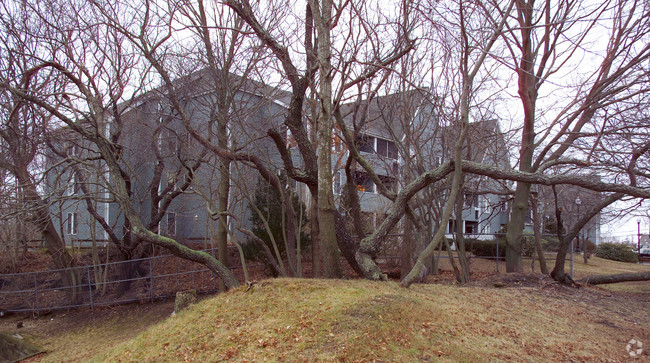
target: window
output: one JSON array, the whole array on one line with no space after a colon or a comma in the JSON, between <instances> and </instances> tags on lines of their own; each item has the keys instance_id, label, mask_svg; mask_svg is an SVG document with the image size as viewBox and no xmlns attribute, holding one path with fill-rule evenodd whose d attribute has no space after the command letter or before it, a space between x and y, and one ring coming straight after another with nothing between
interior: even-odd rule
<instances>
[{"instance_id":1,"label":"window","mask_svg":"<svg viewBox=\"0 0 650 363\"><path fill-rule=\"evenodd\" d=\"M377 154L384 157L396 160L398 156L397 148L394 142L378 138L376 139L377 149Z\"/></svg>"},{"instance_id":2,"label":"window","mask_svg":"<svg viewBox=\"0 0 650 363\"><path fill-rule=\"evenodd\" d=\"M176 213L171 212L167 212L166 214L167 226L167 235L176 235L176 217L177 219Z\"/></svg>"},{"instance_id":3,"label":"window","mask_svg":"<svg viewBox=\"0 0 650 363\"><path fill-rule=\"evenodd\" d=\"M65 192L65 195L71 196L72 195L76 195L80 193L81 191L81 183L79 179L79 177L77 173L73 173L70 180L69 179L68 185Z\"/></svg>"},{"instance_id":4,"label":"window","mask_svg":"<svg viewBox=\"0 0 650 363\"><path fill-rule=\"evenodd\" d=\"M67 216L67 220L66 231L68 235L76 235L78 232L78 216L76 212L74 213L68 213Z\"/></svg>"},{"instance_id":5,"label":"window","mask_svg":"<svg viewBox=\"0 0 650 363\"><path fill-rule=\"evenodd\" d=\"M171 189L172 191L178 190L177 181L178 177L178 173L176 171L168 170L166 173L167 178L166 183L167 183L166 187L172 186Z\"/></svg>"},{"instance_id":6,"label":"window","mask_svg":"<svg viewBox=\"0 0 650 363\"><path fill-rule=\"evenodd\" d=\"M467 192L464 196L464 199L465 207L475 207L475 209L478 205L478 196L474 194L468 193Z\"/></svg>"},{"instance_id":7,"label":"window","mask_svg":"<svg viewBox=\"0 0 650 363\"><path fill-rule=\"evenodd\" d=\"M478 227L478 223L476 222L469 221L465 221L465 224L464 233L468 234L472 234L477 233Z\"/></svg>"},{"instance_id":8,"label":"window","mask_svg":"<svg viewBox=\"0 0 650 363\"><path fill-rule=\"evenodd\" d=\"M79 149L78 145L74 144L73 144L68 148L67 153L67 155L70 156L79 156Z\"/></svg>"},{"instance_id":9,"label":"window","mask_svg":"<svg viewBox=\"0 0 650 363\"><path fill-rule=\"evenodd\" d=\"M361 152L374 153L375 151L374 146L375 138L364 134L361 134L357 140L357 146Z\"/></svg>"},{"instance_id":10,"label":"window","mask_svg":"<svg viewBox=\"0 0 650 363\"><path fill-rule=\"evenodd\" d=\"M357 186L357 189L361 192L374 193L375 191L375 185L368 175L367 174L362 172L363 173L356 173L355 178L355 182Z\"/></svg>"}]
</instances>

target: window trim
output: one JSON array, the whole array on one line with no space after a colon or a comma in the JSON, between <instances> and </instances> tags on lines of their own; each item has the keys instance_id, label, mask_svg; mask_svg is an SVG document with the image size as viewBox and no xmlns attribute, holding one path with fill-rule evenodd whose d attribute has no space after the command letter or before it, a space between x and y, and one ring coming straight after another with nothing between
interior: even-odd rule
<instances>
[{"instance_id":1,"label":"window trim","mask_svg":"<svg viewBox=\"0 0 650 363\"><path fill-rule=\"evenodd\" d=\"M70 236L79 234L78 233L78 216L77 212L69 212L71 213L67 213L66 234L70 235Z\"/></svg>"}]
</instances>

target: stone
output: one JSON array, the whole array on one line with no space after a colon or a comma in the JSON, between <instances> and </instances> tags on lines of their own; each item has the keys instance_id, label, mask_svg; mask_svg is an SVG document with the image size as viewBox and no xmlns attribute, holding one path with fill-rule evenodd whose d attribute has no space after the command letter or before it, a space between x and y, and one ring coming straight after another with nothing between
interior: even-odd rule
<instances>
[{"instance_id":1,"label":"stone","mask_svg":"<svg viewBox=\"0 0 650 363\"><path fill-rule=\"evenodd\" d=\"M16 362L41 353L45 351L44 350L29 343L19 335L21 338L0 332L0 362Z\"/></svg>"},{"instance_id":2,"label":"stone","mask_svg":"<svg viewBox=\"0 0 650 363\"><path fill-rule=\"evenodd\" d=\"M198 299L197 298L197 293L195 289L184 291L179 291L176 293L174 309L174 313L177 314L181 311L185 309L192 304L196 303Z\"/></svg>"}]
</instances>

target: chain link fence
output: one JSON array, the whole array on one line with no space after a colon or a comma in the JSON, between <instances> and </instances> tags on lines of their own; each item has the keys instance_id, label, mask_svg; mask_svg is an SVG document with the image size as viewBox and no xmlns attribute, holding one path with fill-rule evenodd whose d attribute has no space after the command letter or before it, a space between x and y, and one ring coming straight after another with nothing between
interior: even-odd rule
<instances>
[{"instance_id":1,"label":"chain link fence","mask_svg":"<svg viewBox=\"0 0 650 363\"><path fill-rule=\"evenodd\" d=\"M174 297L177 291L194 289L199 293L215 293L219 289L218 280L211 271L200 264L169 255L161 255L136 260L113 262L77 267L65 271L75 273L78 283L73 287L63 287L60 270L55 270L10 274L0 274L0 314L11 312L34 312L38 314L47 311L83 307L96 308L94 307L134 302L150 301ZM466 237L466 247L470 271L481 273L505 272L505 243L502 235L471 235ZM376 257L376 261L392 277L398 278L401 262L402 234L390 234L384 242L384 253ZM434 255L436 269L430 273L453 270L449 257L443 243ZM527 236L524 248L525 262L530 263L535 260L531 236ZM544 242L543 248L548 264L552 263L557 246ZM250 272L262 277L264 265L259 263L247 264ZM230 266L239 280L243 282L243 271L241 266ZM452 236L448 236L452 256L457 257ZM309 276L312 271L306 260L304 276ZM214 255L217 249L206 249L205 251ZM571 264L572 257L567 256L567 265ZM70 300L73 289L77 298ZM547 240L551 240L553 236L542 236Z\"/></svg>"},{"instance_id":2,"label":"chain link fence","mask_svg":"<svg viewBox=\"0 0 650 363\"><path fill-rule=\"evenodd\" d=\"M162 255L140 259L76 267L64 270L67 274L73 272L79 282L74 286L63 286L60 274L61 270L55 270L10 274L0 274L0 314L12 312L34 312L38 314L48 311L82 307L88 307L92 309L96 307L133 302L150 301L173 297L177 291L192 289L196 289L198 293L213 293L218 291L218 278L209 270L200 264L170 255ZM230 266L240 281L243 281L242 266ZM214 255L215 250L204 250ZM248 265L249 269L257 265ZM75 299L71 298L74 291ZM132 272L125 275L125 271Z\"/></svg>"}]
</instances>

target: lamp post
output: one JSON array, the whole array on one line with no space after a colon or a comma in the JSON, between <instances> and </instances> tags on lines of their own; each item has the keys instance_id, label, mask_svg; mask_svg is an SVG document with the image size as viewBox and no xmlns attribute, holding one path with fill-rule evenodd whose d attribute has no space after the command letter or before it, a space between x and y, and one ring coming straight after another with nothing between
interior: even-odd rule
<instances>
[{"instance_id":1,"label":"lamp post","mask_svg":"<svg viewBox=\"0 0 650 363\"><path fill-rule=\"evenodd\" d=\"M640 231L640 227L641 219L639 218L637 218L638 234L637 232L638 237L637 244L637 252L639 255L640 251L640 237L641 239Z\"/></svg>"},{"instance_id":2,"label":"lamp post","mask_svg":"<svg viewBox=\"0 0 650 363\"><path fill-rule=\"evenodd\" d=\"M579 221L580 217L580 211L581 201L579 197L580 196L577 196L575 202L575 203L577 206L578 213L577 214L577 218ZM579 240L580 235L580 231L579 231L577 236L576 237L576 250L579 251L580 249L580 238Z\"/></svg>"}]
</instances>

